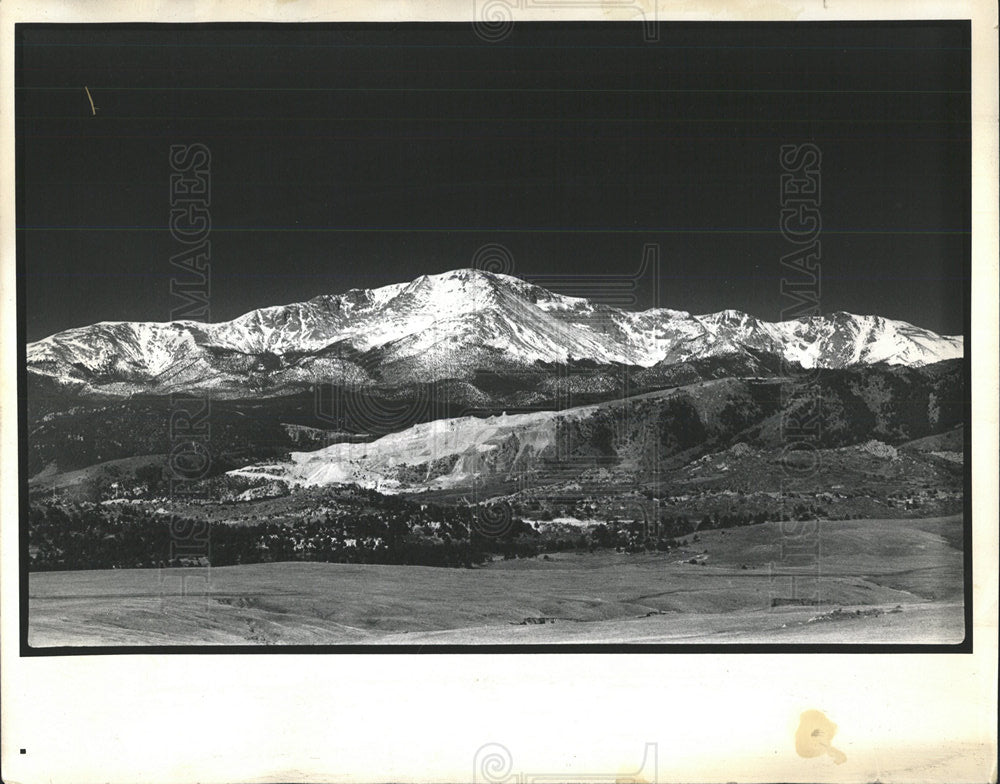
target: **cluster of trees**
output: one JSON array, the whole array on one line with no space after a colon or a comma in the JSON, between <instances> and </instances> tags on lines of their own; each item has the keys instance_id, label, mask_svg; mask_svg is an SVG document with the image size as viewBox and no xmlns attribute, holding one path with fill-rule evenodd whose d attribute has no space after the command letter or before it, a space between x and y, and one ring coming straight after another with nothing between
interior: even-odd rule
<instances>
[{"instance_id":1,"label":"cluster of trees","mask_svg":"<svg viewBox=\"0 0 1000 784\"><path fill-rule=\"evenodd\" d=\"M112 507L96 504L32 503L28 512L30 569L54 570L248 564L289 560L469 567L497 558L531 557L558 551L612 549L622 552L667 551L680 547L679 539L699 530L764 523L766 514L746 512L706 515L700 524L684 516L664 516L652 523L613 519L582 532L565 526L545 527L529 523L511 511L480 506L454 506L420 503L359 489L348 499L340 497L341 505L293 520L255 520L237 525L153 512L149 507L126 505Z\"/></svg>"},{"instance_id":2,"label":"cluster of trees","mask_svg":"<svg viewBox=\"0 0 1000 784\"><path fill-rule=\"evenodd\" d=\"M189 545L196 541L197 529L177 525L149 512L136 511L133 516L111 515L100 507L89 504L68 506L31 504L28 511L29 533L29 569L37 570L136 568L195 565L200 562L192 549L176 547L182 540Z\"/></svg>"},{"instance_id":3,"label":"cluster of trees","mask_svg":"<svg viewBox=\"0 0 1000 784\"><path fill-rule=\"evenodd\" d=\"M765 523L769 518L764 511L751 512L746 510L741 511L721 514L717 512L704 515L698 528L701 530L724 529Z\"/></svg>"},{"instance_id":4,"label":"cluster of trees","mask_svg":"<svg viewBox=\"0 0 1000 784\"><path fill-rule=\"evenodd\" d=\"M175 566L226 565L295 560L358 563L415 564L438 566L468 567L488 561L492 556L529 557L565 544L557 539L544 542L538 532L522 520L509 520L495 535L483 533L475 518L478 510L471 507L424 507L394 498L378 511L362 506L288 522L261 521L239 526L155 513L146 508L127 506L112 510L95 504L32 504L29 508L29 564L33 571L120 568L159 568Z\"/></svg>"}]
</instances>

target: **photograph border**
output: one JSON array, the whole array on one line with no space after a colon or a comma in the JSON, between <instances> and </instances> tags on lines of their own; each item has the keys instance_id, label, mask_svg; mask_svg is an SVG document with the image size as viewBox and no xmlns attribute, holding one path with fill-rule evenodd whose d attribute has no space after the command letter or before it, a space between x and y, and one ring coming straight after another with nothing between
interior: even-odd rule
<instances>
[{"instance_id":1,"label":"photograph border","mask_svg":"<svg viewBox=\"0 0 1000 784\"><path fill-rule=\"evenodd\" d=\"M995 782L997 778L998 298L1000 199L997 4L983 0L686 0L575 0L502 0L520 19L630 20L645 8L664 21L972 19L972 278L966 330L975 334L975 353L965 346L972 410L965 445L975 498L966 482L966 508L974 505L976 550L964 550L965 571L975 561L974 610L975 650L954 657L874 651L866 657L828 648L797 657L729 648L709 657L705 648L665 659L649 648L623 656L544 655L421 656L393 647L398 659L353 654L324 659L281 647L284 658L245 656L231 648L204 651L229 656L164 656L148 646L125 655L22 654L19 648L18 445L19 411L16 384L20 316L15 306L13 26L15 22L154 22L344 20L473 21L480 0L297 1L249 0L178 1L110 0L88 5L68 0L3 0L0 4L0 182L2 341L0 504L0 598L0 747L5 781L77 784L279 782L619 782L872 782ZM795 740L807 713L826 714L847 762L802 753Z\"/></svg>"},{"instance_id":2,"label":"photograph border","mask_svg":"<svg viewBox=\"0 0 1000 784\"><path fill-rule=\"evenodd\" d=\"M19 558L20 656L29 657L120 655L137 654L237 654L270 655L293 654L472 654L495 653L527 654L686 653L935 653L946 654L973 652L973 546L972 459L971 292L972 288L971 209L965 225L966 238L960 273L967 282L963 290L964 355L962 360L964 387L963 597L964 640L957 643L669 643L394 644L156 645L31 646L28 642L29 624L28 477L26 325L27 317L24 287L26 264L23 233L16 232L17 303L19 499ZM269 30L358 30L401 29L426 30L430 28L468 29L469 22L425 21L417 22L137 22L81 23L18 22L15 26L16 53L21 54L19 31L98 27L128 30ZM715 28L720 25L775 28L808 27L834 28L859 25L889 28L922 24L932 28L947 25L964 28L971 62L971 19L895 19L874 21L658 21L655 40L660 40L659 28L668 25ZM603 26L634 26L647 32L646 20L624 22L585 20L556 22L518 21L519 27L568 27L599 29ZM22 181L15 176L17 225L23 225ZM969 170L968 182L970 205L972 198L972 137L966 145ZM22 161L24 138L15 138L17 165ZM19 61L15 73L15 89L22 74Z\"/></svg>"}]
</instances>

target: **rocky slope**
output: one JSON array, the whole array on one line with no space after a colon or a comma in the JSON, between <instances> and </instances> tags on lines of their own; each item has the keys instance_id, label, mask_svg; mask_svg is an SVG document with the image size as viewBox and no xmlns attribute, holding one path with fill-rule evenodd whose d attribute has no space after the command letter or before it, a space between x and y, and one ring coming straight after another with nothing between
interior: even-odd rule
<instances>
[{"instance_id":1,"label":"rocky slope","mask_svg":"<svg viewBox=\"0 0 1000 784\"><path fill-rule=\"evenodd\" d=\"M469 488L492 483L552 484L566 480L578 485L598 477L600 486L658 481L663 473L737 444L768 451L771 478L784 476L777 461L796 446L786 431L796 423L808 423L813 436L806 445L812 449L878 443L888 455L897 453L891 446L955 428L964 416L960 362L950 362L926 368L875 367L825 371L815 383L790 378L710 380L610 401L555 411L444 418L419 424L365 443L339 443L310 452L292 452L289 459L237 468L233 475L279 480L295 485L357 484L384 492Z\"/></svg>"}]
</instances>

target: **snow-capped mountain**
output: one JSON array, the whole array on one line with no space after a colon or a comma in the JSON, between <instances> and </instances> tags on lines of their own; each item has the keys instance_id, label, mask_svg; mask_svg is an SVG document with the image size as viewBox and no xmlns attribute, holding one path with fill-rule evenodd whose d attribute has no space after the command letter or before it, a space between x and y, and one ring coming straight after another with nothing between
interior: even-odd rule
<instances>
[{"instance_id":1,"label":"snow-capped mountain","mask_svg":"<svg viewBox=\"0 0 1000 784\"><path fill-rule=\"evenodd\" d=\"M633 313L580 298L560 295L512 276L464 268L375 289L354 289L343 294L320 296L303 303L259 309L227 322L104 322L55 334L27 346L28 371L86 391L116 394L226 388L233 395L303 386L320 381L344 384L389 384L464 377L478 367L499 370L576 361L649 367L752 351L765 352L808 367L841 367L882 362L915 366L963 356L961 336L942 336L901 321L842 313L772 324L733 309L701 316L662 308Z\"/></svg>"}]
</instances>

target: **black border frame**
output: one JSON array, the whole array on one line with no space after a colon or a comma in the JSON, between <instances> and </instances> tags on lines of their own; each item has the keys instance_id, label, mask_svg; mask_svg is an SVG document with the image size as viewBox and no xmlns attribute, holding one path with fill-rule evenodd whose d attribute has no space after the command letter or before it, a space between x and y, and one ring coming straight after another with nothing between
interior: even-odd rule
<instances>
[{"instance_id":1,"label":"black border frame","mask_svg":"<svg viewBox=\"0 0 1000 784\"><path fill-rule=\"evenodd\" d=\"M24 203L18 171L23 155L23 138L15 132L15 207L17 351L18 483L19 657L47 657L99 655L222 654L484 654L731 653L783 654L804 653L851 654L924 653L948 654L973 653L973 573L972 500L971 315L972 259L971 247L972 185L971 104L970 100L970 137L966 152L969 180L969 213L961 268L968 282L964 292L964 342L963 379L965 384L963 581L965 638L956 644L866 643L823 644L815 643L572 643L524 644L423 644L237 645L64 646L31 647L28 643L29 614L28 571L28 519L26 370L26 303L22 294L25 266L23 232L16 228L24 224ZM98 23L102 27L139 30L174 29L337 29L421 28L438 27L465 28L473 23L468 22L357 22L277 23L273 22L139 23ZM936 20L846 20L795 22L657 22L658 29L670 24L691 28L729 26L808 27L879 26L889 28L904 26L963 26L971 62L971 19L940 19ZM21 79L23 51L18 33L26 29L94 28L90 23L16 23L14 37L15 129L20 115L20 101L16 89ZM641 25L645 22L568 22L517 22L518 26L560 27Z\"/></svg>"}]
</instances>

